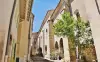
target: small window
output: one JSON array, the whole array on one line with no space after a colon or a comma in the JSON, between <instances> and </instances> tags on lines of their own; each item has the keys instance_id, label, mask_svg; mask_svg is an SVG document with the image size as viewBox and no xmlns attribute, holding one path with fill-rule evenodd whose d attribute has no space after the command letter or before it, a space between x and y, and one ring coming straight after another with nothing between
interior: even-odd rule
<instances>
[{"instance_id":1,"label":"small window","mask_svg":"<svg viewBox=\"0 0 100 62\"><path fill-rule=\"evenodd\" d=\"M59 49L57 40L55 43L55 48L58 49Z\"/></svg>"},{"instance_id":2,"label":"small window","mask_svg":"<svg viewBox=\"0 0 100 62\"><path fill-rule=\"evenodd\" d=\"M47 53L47 45L45 45L45 56Z\"/></svg>"},{"instance_id":3,"label":"small window","mask_svg":"<svg viewBox=\"0 0 100 62\"><path fill-rule=\"evenodd\" d=\"M79 12L76 13L77 18L81 17L80 16Z\"/></svg>"},{"instance_id":4,"label":"small window","mask_svg":"<svg viewBox=\"0 0 100 62\"><path fill-rule=\"evenodd\" d=\"M12 35L10 33L10 39L8 43L10 46L12 42Z\"/></svg>"},{"instance_id":5,"label":"small window","mask_svg":"<svg viewBox=\"0 0 100 62\"><path fill-rule=\"evenodd\" d=\"M77 19L80 18L80 14L78 9L76 9L74 13L76 14Z\"/></svg>"},{"instance_id":6,"label":"small window","mask_svg":"<svg viewBox=\"0 0 100 62\"><path fill-rule=\"evenodd\" d=\"M45 45L45 50L47 53L47 45Z\"/></svg>"},{"instance_id":7,"label":"small window","mask_svg":"<svg viewBox=\"0 0 100 62\"><path fill-rule=\"evenodd\" d=\"M12 35L10 33L10 41L12 41Z\"/></svg>"},{"instance_id":8,"label":"small window","mask_svg":"<svg viewBox=\"0 0 100 62\"><path fill-rule=\"evenodd\" d=\"M47 33L47 28L46 31Z\"/></svg>"}]
</instances>

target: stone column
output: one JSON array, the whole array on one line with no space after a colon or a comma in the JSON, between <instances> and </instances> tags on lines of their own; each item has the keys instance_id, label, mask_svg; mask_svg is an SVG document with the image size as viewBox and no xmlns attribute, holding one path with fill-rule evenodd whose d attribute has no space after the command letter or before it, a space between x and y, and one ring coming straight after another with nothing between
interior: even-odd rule
<instances>
[{"instance_id":1,"label":"stone column","mask_svg":"<svg viewBox=\"0 0 100 62\"><path fill-rule=\"evenodd\" d=\"M16 49L16 56L19 57L19 53L20 45L21 33L22 23L20 22L18 24L17 36ZM20 18L20 21L23 21L25 20Z\"/></svg>"},{"instance_id":2,"label":"stone column","mask_svg":"<svg viewBox=\"0 0 100 62\"><path fill-rule=\"evenodd\" d=\"M28 21L24 19L20 19L20 21L18 26L18 30L17 33L18 31L17 36L17 42L16 55L18 59L19 57L19 61L21 58L23 61L25 57L26 58L28 50L28 40L29 26L29 21Z\"/></svg>"},{"instance_id":3,"label":"stone column","mask_svg":"<svg viewBox=\"0 0 100 62\"><path fill-rule=\"evenodd\" d=\"M50 49L50 53L54 51L54 35L53 24L53 20L49 20L49 39Z\"/></svg>"}]
</instances>

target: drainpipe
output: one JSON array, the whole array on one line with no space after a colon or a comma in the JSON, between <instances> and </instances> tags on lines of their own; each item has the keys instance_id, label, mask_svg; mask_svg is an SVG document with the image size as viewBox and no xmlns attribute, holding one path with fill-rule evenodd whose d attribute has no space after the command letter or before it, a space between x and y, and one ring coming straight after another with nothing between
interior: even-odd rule
<instances>
[{"instance_id":1,"label":"drainpipe","mask_svg":"<svg viewBox=\"0 0 100 62\"><path fill-rule=\"evenodd\" d=\"M96 6L99 14L100 16L100 9L98 3L98 2L99 1L95 0Z\"/></svg>"},{"instance_id":2,"label":"drainpipe","mask_svg":"<svg viewBox=\"0 0 100 62\"><path fill-rule=\"evenodd\" d=\"M14 2L11 15L10 20L8 32L7 43L6 47L6 51L5 55L7 55L7 49L8 43L10 39L10 35L12 23L13 19L12 21L13 17L15 8L16 2L16 0L14 0Z\"/></svg>"}]
</instances>

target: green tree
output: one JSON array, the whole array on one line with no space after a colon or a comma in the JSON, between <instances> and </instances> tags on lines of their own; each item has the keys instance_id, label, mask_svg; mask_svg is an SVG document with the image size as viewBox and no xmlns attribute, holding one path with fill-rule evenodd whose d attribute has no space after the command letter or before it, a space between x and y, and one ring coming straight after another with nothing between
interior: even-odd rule
<instances>
[{"instance_id":1,"label":"green tree","mask_svg":"<svg viewBox=\"0 0 100 62\"><path fill-rule=\"evenodd\" d=\"M59 21L54 25L54 30L55 34L59 36L63 36L68 37L69 53L70 53L70 61L75 62L76 62L76 54L75 47L74 36L75 24L76 26L75 21L75 20L71 15L70 17L70 13L68 13L64 12L62 15L62 19L57 20Z\"/></svg>"},{"instance_id":2,"label":"green tree","mask_svg":"<svg viewBox=\"0 0 100 62\"><path fill-rule=\"evenodd\" d=\"M86 26L85 27L85 23L82 19L81 21L81 18L78 18L76 21L72 16L71 17L69 12L68 12L64 12L64 14L62 14L62 19L57 20L59 21L54 25L55 34L59 36L63 36L68 37L68 41L70 56L70 60L76 62L76 46L78 46L79 52L80 57L82 53L81 52L82 50L81 49L82 45L83 47L82 42L79 41L82 41L84 38L84 34Z\"/></svg>"},{"instance_id":3,"label":"green tree","mask_svg":"<svg viewBox=\"0 0 100 62\"><path fill-rule=\"evenodd\" d=\"M85 57L86 55L88 59L89 58L92 59L93 56L96 60L96 55L95 51L93 51L94 53L91 53L90 56L88 55L89 53L89 51L93 50L94 47L95 49L94 45L93 36L92 38L92 33L89 22L90 21L84 22L79 16L77 20L74 19L69 12L65 12L62 14L62 18L60 19L58 19L58 21L54 26L54 31L56 35L60 36L64 36L68 38L69 51L70 55L70 61L75 62L76 62L76 46L78 46L78 51L79 49L78 53L79 57L80 57L84 56ZM83 54L84 52L85 54L85 56ZM80 58L79 58L80 60L82 59ZM94 56L92 55L94 54Z\"/></svg>"}]
</instances>

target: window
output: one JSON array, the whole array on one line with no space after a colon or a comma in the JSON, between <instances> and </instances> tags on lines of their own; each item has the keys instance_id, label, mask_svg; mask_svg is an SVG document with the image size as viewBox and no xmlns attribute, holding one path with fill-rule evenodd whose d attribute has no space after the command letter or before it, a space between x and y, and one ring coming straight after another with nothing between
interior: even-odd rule
<instances>
[{"instance_id":1,"label":"window","mask_svg":"<svg viewBox=\"0 0 100 62\"><path fill-rule=\"evenodd\" d=\"M9 53L9 47L7 46L11 45L12 41L12 35L10 33L9 40L10 41L7 41L6 51L5 55L8 55Z\"/></svg>"},{"instance_id":2,"label":"window","mask_svg":"<svg viewBox=\"0 0 100 62\"><path fill-rule=\"evenodd\" d=\"M60 52L62 59L64 56L64 51L63 42L63 38L60 38Z\"/></svg>"},{"instance_id":3,"label":"window","mask_svg":"<svg viewBox=\"0 0 100 62\"><path fill-rule=\"evenodd\" d=\"M80 18L80 14L78 9L76 9L74 13L76 16L78 20Z\"/></svg>"},{"instance_id":4,"label":"window","mask_svg":"<svg viewBox=\"0 0 100 62\"><path fill-rule=\"evenodd\" d=\"M77 19L78 18L80 18L80 15L78 11L76 14Z\"/></svg>"},{"instance_id":5,"label":"window","mask_svg":"<svg viewBox=\"0 0 100 62\"><path fill-rule=\"evenodd\" d=\"M47 45L45 45L45 54L47 54Z\"/></svg>"},{"instance_id":6,"label":"window","mask_svg":"<svg viewBox=\"0 0 100 62\"><path fill-rule=\"evenodd\" d=\"M58 42L56 40L55 47L57 49L59 49L58 44Z\"/></svg>"},{"instance_id":7,"label":"window","mask_svg":"<svg viewBox=\"0 0 100 62\"><path fill-rule=\"evenodd\" d=\"M47 28L46 31L47 33Z\"/></svg>"},{"instance_id":8,"label":"window","mask_svg":"<svg viewBox=\"0 0 100 62\"><path fill-rule=\"evenodd\" d=\"M61 37L60 42L60 48L63 48L63 39Z\"/></svg>"}]
</instances>

